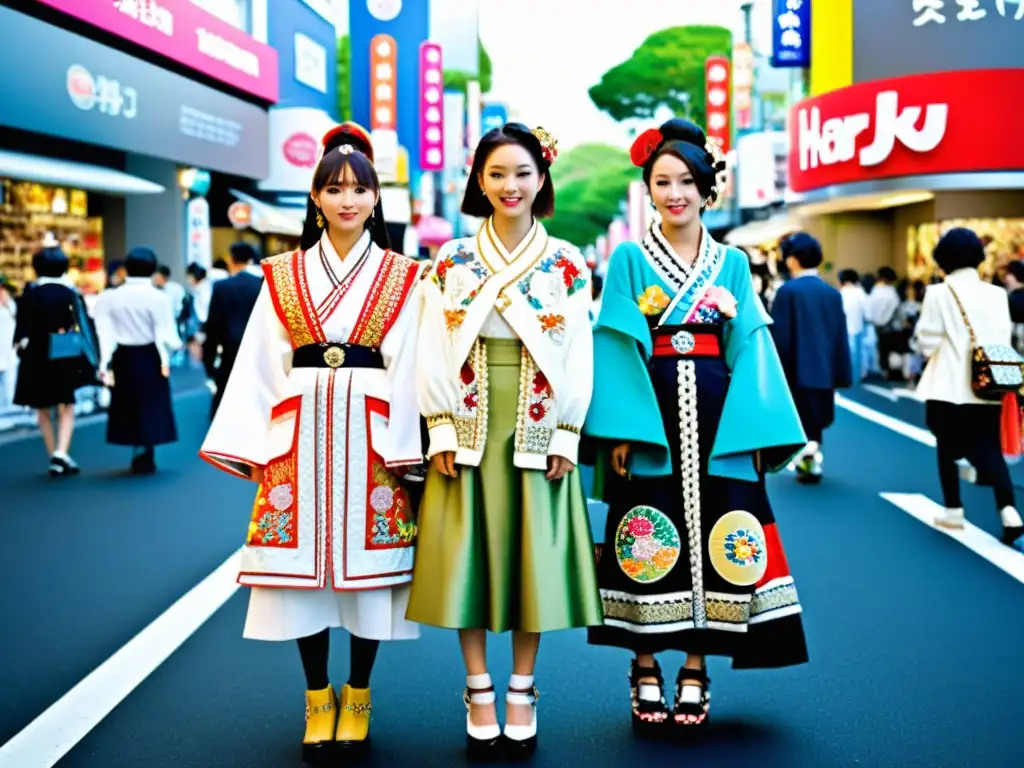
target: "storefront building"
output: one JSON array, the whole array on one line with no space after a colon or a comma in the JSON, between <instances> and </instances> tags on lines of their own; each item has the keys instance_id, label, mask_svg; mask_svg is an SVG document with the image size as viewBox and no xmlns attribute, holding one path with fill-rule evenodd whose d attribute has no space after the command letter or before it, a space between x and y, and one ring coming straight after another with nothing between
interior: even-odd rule
<instances>
[{"instance_id":1,"label":"storefront building","mask_svg":"<svg viewBox=\"0 0 1024 768\"><path fill-rule=\"evenodd\" d=\"M202 207L190 203L186 179L212 177L215 185L263 178L267 175L268 107L278 99L277 52L233 25L204 11L189 0L154 0L147 2L81 2L77 0L0 0L0 64L7 74L0 125L0 270L20 284L32 278L29 262L48 231L53 233L72 259L72 277L84 288L98 290L105 282L105 263L120 259L131 246L146 244L180 277L188 261L210 262L210 248L190 247L189 238L209 244L209 226L194 216Z\"/></svg>"},{"instance_id":2,"label":"storefront building","mask_svg":"<svg viewBox=\"0 0 1024 768\"><path fill-rule=\"evenodd\" d=\"M982 271L992 275L1008 259L1024 258L1024 149L1014 134L1021 117L1017 95L1024 92L1024 4L981 2L970 12L964 3L938 2L916 11L913 3L894 3L889 0L843 0L815 5L815 28L830 36L814 46L811 70L811 97L793 106L790 117L789 185L798 202L790 208L823 242L827 258L835 268L851 267L863 272L891 265L902 278L929 280L936 272L930 254L942 233L955 226L969 226L986 240L989 257ZM851 44L833 38L847 35Z\"/></svg>"}]
</instances>

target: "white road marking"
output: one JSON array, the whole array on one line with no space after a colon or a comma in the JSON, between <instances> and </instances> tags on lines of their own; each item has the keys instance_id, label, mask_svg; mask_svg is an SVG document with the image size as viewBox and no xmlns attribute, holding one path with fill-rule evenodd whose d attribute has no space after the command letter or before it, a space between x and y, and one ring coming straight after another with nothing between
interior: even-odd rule
<instances>
[{"instance_id":1,"label":"white road marking","mask_svg":"<svg viewBox=\"0 0 1024 768\"><path fill-rule=\"evenodd\" d=\"M884 398L892 402L896 402L901 399L914 399L914 391L907 388L896 388L884 387L872 384L861 384L860 388L871 393Z\"/></svg>"},{"instance_id":2,"label":"white road marking","mask_svg":"<svg viewBox=\"0 0 1024 768\"><path fill-rule=\"evenodd\" d=\"M934 525L935 516L944 512L944 507L922 494L892 493L881 493L880 496L934 530L945 534L982 557L1018 581L1024 584L1024 555L1010 548L994 537L967 521L963 530L952 530Z\"/></svg>"},{"instance_id":3,"label":"white road marking","mask_svg":"<svg viewBox=\"0 0 1024 768\"><path fill-rule=\"evenodd\" d=\"M58 762L212 616L239 589L236 580L239 569L240 549L221 565L26 727L0 748L0 768L50 768Z\"/></svg>"},{"instance_id":4,"label":"white road marking","mask_svg":"<svg viewBox=\"0 0 1024 768\"><path fill-rule=\"evenodd\" d=\"M936 447L935 437L928 431L887 415L849 399L838 393L834 396L836 405L865 419L880 425L929 447Z\"/></svg>"}]
</instances>

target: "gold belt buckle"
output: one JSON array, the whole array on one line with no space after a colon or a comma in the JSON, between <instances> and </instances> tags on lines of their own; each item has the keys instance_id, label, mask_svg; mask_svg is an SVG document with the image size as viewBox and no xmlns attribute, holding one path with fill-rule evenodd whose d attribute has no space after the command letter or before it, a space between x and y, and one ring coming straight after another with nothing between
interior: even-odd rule
<instances>
[{"instance_id":1,"label":"gold belt buckle","mask_svg":"<svg viewBox=\"0 0 1024 768\"><path fill-rule=\"evenodd\" d=\"M342 348L335 346L331 346L323 351L323 358L326 365L330 368L335 369L344 365L345 359L345 353Z\"/></svg>"}]
</instances>

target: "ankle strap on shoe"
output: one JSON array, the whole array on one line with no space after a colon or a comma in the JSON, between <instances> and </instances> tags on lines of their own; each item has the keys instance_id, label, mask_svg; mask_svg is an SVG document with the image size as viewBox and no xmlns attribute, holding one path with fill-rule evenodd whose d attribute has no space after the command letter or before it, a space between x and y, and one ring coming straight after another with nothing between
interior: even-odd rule
<instances>
[{"instance_id":1,"label":"ankle strap on shoe","mask_svg":"<svg viewBox=\"0 0 1024 768\"><path fill-rule=\"evenodd\" d=\"M677 678L677 685L681 685L692 684L700 686L706 685L709 681L706 668L698 669L689 669L684 667L680 669Z\"/></svg>"},{"instance_id":2,"label":"ankle strap on shoe","mask_svg":"<svg viewBox=\"0 0 1024 768\"><path fill-rule=\"evenodd\" d=\"M496 697L495 690L490 675L485 673L478 675L467 675L466 680L466 687L464 695L464 702L468 708L469 704L484 705L495 703Z\"/></svg>"}]
</instances>

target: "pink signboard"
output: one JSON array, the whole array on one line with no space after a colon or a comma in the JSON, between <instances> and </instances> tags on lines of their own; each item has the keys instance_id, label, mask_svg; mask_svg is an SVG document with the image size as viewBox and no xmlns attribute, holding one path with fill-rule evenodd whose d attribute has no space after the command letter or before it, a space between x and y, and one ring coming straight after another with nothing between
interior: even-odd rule
<instances>
[{"instance_id":1,"label":"pink signboard","mask_svg":"<svg viewBox=\"0 0 1024 768\"><path fill-rule=\"evenodd\" d=\"M440 171L444 168L443 83L441 47L437 43L423 42L420 47L419 75L420 79L420 168L424 171Z\"/></svg>"},{"instance_id":2,"label":"pink signboard","mask_svg":"<svg viewBox=\"0 0 1024 768\"><path fill-rule=\"evenodd\" d=\"M241 31L200 9L187 0L37 0L44 4L139 45L213 78L273 103L278 100L279 94L277 51L272 48L257 42Z\"/></svg>"}]
</instances>

